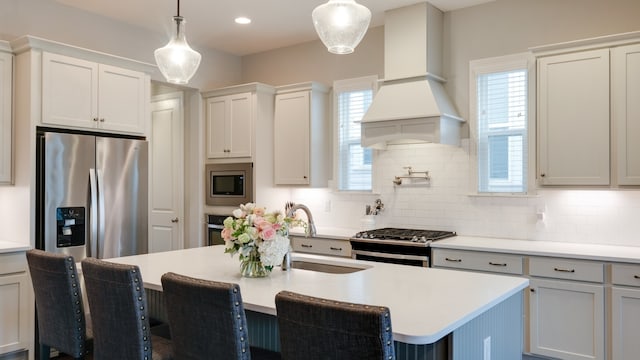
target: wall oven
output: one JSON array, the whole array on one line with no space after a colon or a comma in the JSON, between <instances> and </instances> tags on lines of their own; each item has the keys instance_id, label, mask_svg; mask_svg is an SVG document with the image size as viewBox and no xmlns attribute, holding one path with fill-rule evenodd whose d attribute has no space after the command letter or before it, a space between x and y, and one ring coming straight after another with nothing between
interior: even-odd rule
<instances>
[{"instance_id":1,"label":"wall oven","mask_svg":"<svg viewBox=\"0 0 640 360\"><path fill-rule=\"evenodd\" d=\"M430 267L431 248L429 245L434 241L456 235L455 232L443 231L390 228L383 228L360 232L350 239L352 250L352 258L356 259L424 267Z\"/></svg>"},{"instance_id":2,"label":"wall oven","mask_svg":"<svg viewBox=\"0 0 640 360\"><path fill-rule=\"evenodd\" d=\"M231 206L236 207L242 204L254 201L253 188L253 163L230 163L226 164L209 164L205 165L206 183L207 187L206 192L206 204L210 206Z\"/></svg>"},{"instance_id":3,"label":"wall oven","mask_svg":"<svg viewBox=\"0 0 640 360\"><path fill-rule=\"evenodd\" d=\"M207 246L216 245L223 245L225 242L221 235L222 229L224 228L223 224L224 220L229 216L225 215L207 215L207 237L205 242Z\"/></svg>"}]
</instances>

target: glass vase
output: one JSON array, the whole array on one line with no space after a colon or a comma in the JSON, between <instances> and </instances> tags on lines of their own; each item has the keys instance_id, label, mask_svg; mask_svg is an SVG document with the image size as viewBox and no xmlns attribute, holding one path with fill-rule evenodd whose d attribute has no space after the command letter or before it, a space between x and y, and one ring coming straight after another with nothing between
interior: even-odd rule
<instances>
[{"instance_id":1,"label":"glass vase","mask_svg":"<svg viewBox=\"0 0 640 360\"><path fill-rule=\"evenodd\" d=\"M270 272L262 263L259 255L253 255L253 254L241 260L240 269L241 276L253 278L264 277L268 276Z\"/></svg>"}]
</instances>

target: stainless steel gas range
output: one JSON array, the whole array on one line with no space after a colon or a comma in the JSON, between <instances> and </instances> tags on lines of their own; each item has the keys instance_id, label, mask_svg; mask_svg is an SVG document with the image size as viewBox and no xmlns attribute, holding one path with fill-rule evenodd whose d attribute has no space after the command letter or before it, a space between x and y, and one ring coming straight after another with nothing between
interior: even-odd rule
<instances>
[{"instance_id":1,"label":"stainless steel gas range","mask_svg":"<svg viewBox=\"0 0 640 360\"><path fill-rule=\"evenodd\" d=\"M350 240L352 248L352 257L356 259L426 267L430 266L431 249L430 244L434 241L450 237L455 236L456 232L446 231L392 228L383 228L358 232Z\"/></svg>"}]
</instances>

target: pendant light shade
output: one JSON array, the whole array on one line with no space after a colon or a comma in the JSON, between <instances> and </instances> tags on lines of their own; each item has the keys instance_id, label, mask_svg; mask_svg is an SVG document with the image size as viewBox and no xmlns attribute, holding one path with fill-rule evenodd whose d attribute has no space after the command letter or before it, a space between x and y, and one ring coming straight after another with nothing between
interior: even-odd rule
<instances>
[{"instance_id":1,"label":"pendant light shade","mask_svg":"<svg viewBox=\"0 0 640 360\"><path fill-rule=\"evenodd\" d=\"M315 8L312 13L312 18L314 26L321 40L327 48L329 52L336 54L348 54L353 52L355 47L360 43L368 28L372 14L368 8L355 2L355 0L329 0L328 2Z\"/></svg>"},{"instance_id":2,"label":"pendant light shade","mask_svg":"<svg viewBox=\"0 0 640 360\"><path fill-rule=\"evenodd\" d=\"M198 69L201 59L201 55L190 47L186 41L185 28L186 21L179 14L179 0L178 1L178 15L173 18L175 22L176 31L175 35L166 46L155 50L154 54L156 62L162 74L168 82L178 84L187 84Z\"/></svg>"}]
</instances>

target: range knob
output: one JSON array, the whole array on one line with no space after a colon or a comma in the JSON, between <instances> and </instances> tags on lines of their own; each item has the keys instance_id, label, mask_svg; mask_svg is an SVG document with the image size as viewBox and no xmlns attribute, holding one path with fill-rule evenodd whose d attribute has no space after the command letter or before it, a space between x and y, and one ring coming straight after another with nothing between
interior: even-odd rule
<instances>
[{"instance_id":1,"label":"range knob","mask_svg":"<svg viewBox=\"0 0 640 360\"><path fill-rule=\"evenodd\" d=\"M411 239L410 241L413 242L419 242L419 241L418 237L414 235Z\"/></svg>"},{"instance_id":2,"label":"range knob","mask_svg":"<svg viewBox=\"0 0 640 360\"><path fill-rule=\"evenodd\" d=\"M372 233L370 234L368 234L368 236L370 239L374 239L375 237L376 236Z\"/></svg>"},{"instance_id":3,"label":"range knob","mask_svg":"<svg viewBox=\"0 0 640 360\"><path fill-rule=\"evenodd\" d=\"M421 236L420 241L422 243L426 243L427 241L426 237L425 236Z\"/></svg>"}]
</instances>

